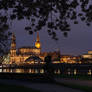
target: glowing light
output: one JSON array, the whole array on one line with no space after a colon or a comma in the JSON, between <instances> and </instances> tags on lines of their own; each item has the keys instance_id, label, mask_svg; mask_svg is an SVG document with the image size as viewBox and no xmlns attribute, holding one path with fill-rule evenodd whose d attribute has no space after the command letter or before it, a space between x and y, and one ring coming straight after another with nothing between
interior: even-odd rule
<instances>
[{"instance_id":1,"label":"glowing light","mask_svg":"<svg viewBox=\"0 0 92 92\"><path fill-rule=\"evenodd\" d=\"M60 72L61 74L60 69L56 70L53 72L56 74L60 74Z\"/></svg>"},{"instance_id":2,"label":"glowing light","mask_svg":"<svg viewBox=\"0 0 92 92\"><path fill-rule=\"evenodd\" d=\"M44 73L44 69L42 69L41 68L40 73Z\"/></svg>"},{"instance_id":3,"label":"glowing light","mask_svg":"<svg viewBox=\"0 0 92 92\"><path fill-rule=\"evenodd\" d=\"M21 69L16 69L16 73L21 73Z\"/></svg>"},{"instance_id":4,"label":"glowing light","mask_svg":"<svg viewBox=\"0 0 92 92\"><path fill-rule=\"evenodd\" d=\"M0 69L0 72L2 72L2 69Z\"/></svg>"},{"instance_id":5,"label":"glowing light","mask_svg":"<svg viewBox=\"0 0 92 92\"><path fill-rule=\"evenodd\" d=\"M77 70L75 68L74 70L74 75L78 74L77 73Z\"/></svg>"},{"instance_id":6,"label":"glowing light","mask_svg":"<svg viewBox=\"0 0 92 92\"><path fill-rule=\"evenodd\" d=\"M58 69L57 74L60 74L60 69Z\"/></svg>"},{"instance_id":7,"label":"glowing light","mask_svg":"<svg viewBox=\"0 0 92 92\"><path fill-rule=\"evenodd\" d=\"M89 68L88 75L91 75L92 74L90 69Z\"/></svg>"},{"instance_id":8,"label":"glowing light","mask_svg":"<svg viewBox=\"0 0 92 92\"><path fill-rule=\"evenodd\" d=\"M40 48L40 43L36 43L36 47L39 48Z\"/></svg>"}]
</instances>

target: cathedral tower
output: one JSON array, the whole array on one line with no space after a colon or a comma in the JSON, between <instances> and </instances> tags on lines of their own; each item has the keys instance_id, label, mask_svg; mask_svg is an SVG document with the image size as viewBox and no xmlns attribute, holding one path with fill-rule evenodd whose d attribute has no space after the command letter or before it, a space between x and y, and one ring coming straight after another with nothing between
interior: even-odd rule
<instances>
[{"instance_id":1,"label":"cathedral tower","mask_svg":"<svg viewBox=\"0 0 92 92\"><path fill-rule=\"evenodd\" d=\"M16 54L16 38L14 34L13 32L11 40L11 45L10 54L11 56L15 56Z\"/></svg>"},{"instance_id":2,"label":"cathedral tower","mask_svg":"<svg viewBox=\"0 0 92 92\"><path fill-rule=\"evenodd\" d=\"M37 34L37 38L35 43L35 47L39 49L41 49L41 45L39 35L38 31Z\"/></svg>"},{"instance_id":3,"label":"cathedral tower","mask_svg":"<svg viewBox=\"0 0 92 92\"><path fill-rule=\"evenodd\" d=\"M41 52L41 45L39 35L38 31L37 34L37 38L35 44L36 50L36 54L38 54L38 56Z\"/></svg>"}]
</instances>

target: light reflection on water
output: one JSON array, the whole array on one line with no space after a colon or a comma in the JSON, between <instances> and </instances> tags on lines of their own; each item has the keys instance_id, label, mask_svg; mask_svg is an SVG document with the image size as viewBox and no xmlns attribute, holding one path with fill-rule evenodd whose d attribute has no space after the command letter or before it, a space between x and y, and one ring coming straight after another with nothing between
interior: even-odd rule
<instances>
[{"instance_id":1,"label":"light reflection on water","mask_svg":"<svg viewBox=\"0 0 92 92\"><path fill-rule=\"evenodd\" d=\"M67 71L69 76L71 73L69 68Z\"/></svg>"},{"instance_id":2,"label":"light reflection on water","mask_svg":"<svg viewBox=\"0 0 92 92\"><path fill-rule=\"evenodd\" d=\"M74 75L78 74L77 73L77 70L75 68L74 70Z\"/></svg>"},{"instance_id":3,"label":"light reflection on water","mask_svg":"<svg viewBox=\"0 0 92 92\"><path fill-rule=\"evenodd\" d=\"M0 72L2 72L2 69L0 69Z\"/></svg>"},{"instance_id":4,"label":"light reflection on water","mask_svg":"<svg viewBox=\"0 0 92 92\"><path fill-rule=\"evenodd\" d=\"M58 69L53 72L56 74L60 74L61 73L60 69Z\"/></svg>"},{"instance_id":5,"label":"light reflection on water","mask_svg":"<svg viewBox=\"0 0 92 92\"><path fill-rule=\"evenodd\" d=\"M88 71L88 75L91 75L92 73L90 68Z\"/></svg>"},{"instance_id":6,"label":"light reflection on water","mask_svg":"<svg viewBox=\"0 0 92 92\"><path fill-rule=\"evenodd\" d=\"M44 73L44 69L0 69L1 74L2 72L5 73Z\"/></svg>"},{"instance_id":7,"label":"light reflection on water","mask_svg":"<svg viewBox=\"0 0 92 92\"><path fill-rule=\"evenodd\" d=\"M43 74L44 73L44 69L0 69L0 73L33 73L31 74L35 73L35 74L39 73ZM78 73L77 69L72 69L74 70L68 69L67 70L66 74L71 75L71 74L75 75L79 74ZM53 71L55 72L53 73L57 74L61 74L62 71L59 69ZM85 73L88 75L92 75L92 70L90 69ZM82 72L81 71L81 73L82 73Z\"/></svg>"}]
</instances>

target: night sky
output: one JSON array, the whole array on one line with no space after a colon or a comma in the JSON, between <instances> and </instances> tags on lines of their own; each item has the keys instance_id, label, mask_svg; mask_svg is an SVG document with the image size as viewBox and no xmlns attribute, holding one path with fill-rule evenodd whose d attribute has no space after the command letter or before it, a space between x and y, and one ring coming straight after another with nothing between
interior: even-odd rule
<instances>
[{"instance_id":1,"label":"night sky","mask_svg":"<svg viewBox=\"0 0 92 92\"><path fill-rule=\"evenodd\" d=\"M55 40L51 39L51 38L48 34L46 30L46 28L44 28L39 32L41 44L42 44L42 49L43 53L45 51L54 51L58 49L60 49L61 53L62 54L79 55L85 53L87 53L88 50L92 50L92 26L88 27L87 25L86 27L86 24L82 22L80 22L80 23L76 25L71 23L70 22L71 26L71 30L68 34L68 37L67 38L63 36L63 33L59 31L57 32L59 39L60 40L56 42ZM34 46L35 41L36 39L36 35L38 34L34 33L33 35L29 35L28 32L27 33L24 29L25 25L26 24L28 23L24 21L26 20L23 20L19 22L18 21L14 21L14 24L13 24L11 29L10 30L14 32L16 36L17 48L18 48L22 46Z\"/></svg>"}]
</instances>

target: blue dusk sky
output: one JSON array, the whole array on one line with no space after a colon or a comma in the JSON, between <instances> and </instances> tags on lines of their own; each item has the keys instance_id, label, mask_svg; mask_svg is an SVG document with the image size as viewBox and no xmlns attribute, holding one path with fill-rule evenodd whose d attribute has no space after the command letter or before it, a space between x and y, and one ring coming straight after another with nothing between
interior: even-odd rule
<instances>
[{"instance_id":1,"label":"blue dusk sky","mask_svg":"<svg viewBox=\"0 0 92 92\"><path fill-rule=\"evenodd\" d=\"M60 49L62 55L63 54L78 55L85 53L87 53L88 50L92 50L92 26L88 27L87 25L86 27L86 24L82 22L78 22L80 23L76 25L71 23L70 22L71 26L71 30L72 31L68 32L68 36L67 38L63 36L63 33L59 31L57 31L57 35L58 35L59 39L56 43L56 41L52 39L51 38L48 34L46 30L46 28L44 28L39 32L41 44L42 46L42 52L49 51L54 51L58 49ZM22 21L14 21L14 24L13 24L11 29L10 30L15 33L16 37L17 48L24 46L34 46L36 39L37 33L32 34L34 35L29 35L27 31L24 30L25 24L26 24L25 20L20 20Z\"/></svg>"}]
</instances>

